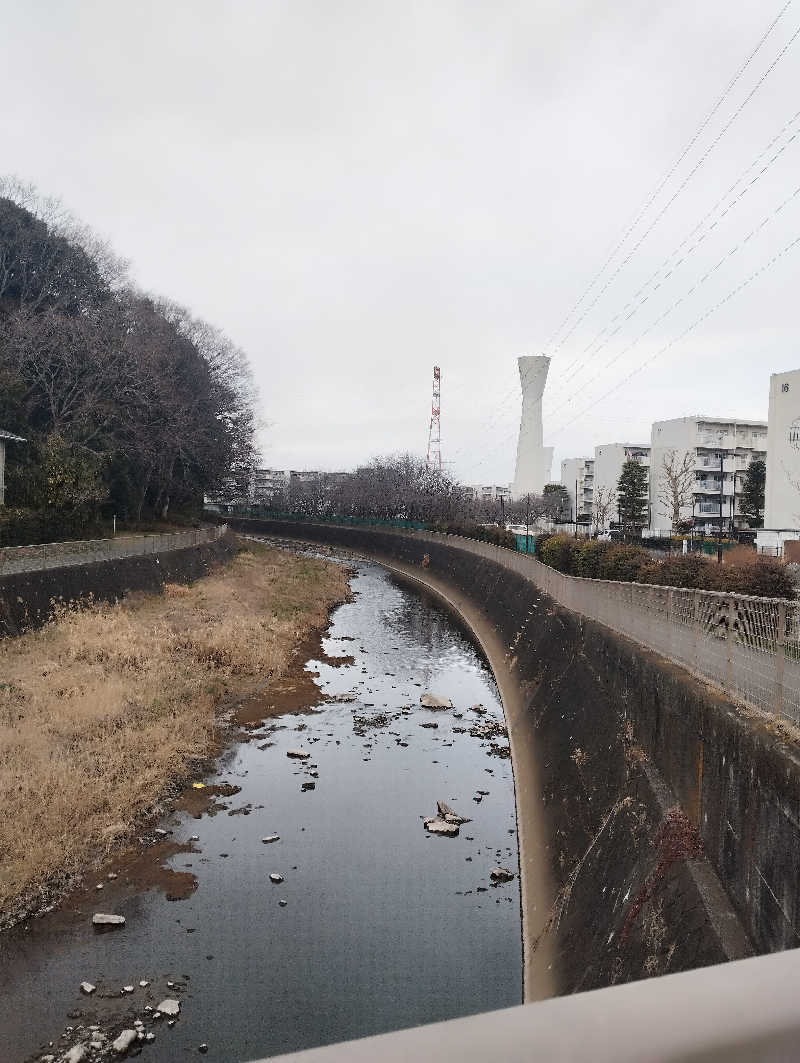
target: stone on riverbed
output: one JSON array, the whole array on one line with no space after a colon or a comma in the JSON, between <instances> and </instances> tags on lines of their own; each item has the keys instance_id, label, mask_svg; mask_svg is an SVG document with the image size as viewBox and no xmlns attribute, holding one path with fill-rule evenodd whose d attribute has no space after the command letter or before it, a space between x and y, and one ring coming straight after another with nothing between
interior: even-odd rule
<instances>
[{"instance_id":1,"label":"stone on riverbed","mask_svg":"<svg viewBox=\"0 0 800 1063\"><path fill-rule=\"evenodd\" d=\"M278 873L271 873L269 877L272 882L276 884L282 883L284 880L282 875Z\"/></svg>"},{"instance_id":2,"label":"stone on riverbed","mask_svg":"<svg viewBox=\"0 0 800 1063\"><path fill-rule=\"evenodd\" d=\"M99 927L120 927L125 925L125 917L117 914L95 913L92 918L93 925Z\"/></svg>"},{"instance_id":3,"label":"stone on riverbed","mask_svg":"<svg viewBox=\"0 0 800 1063\"><path fill-rule=\"evenodd\" d=\"M86 1057L86 1049L83 1044L79 1044L70 1048L63 1057L64 1063L83 1063Z\"/></svg>"},{"instance_id":4,"label":"stone on riverbed","mask_svg":"<svg viewBox=\"0 0 800 1063\"><path fill-rule=\"evenodd\" d=\"M455 823L451 823L439 817L432 817L424 821L424 826L427 831L433 834L438 834L451 837L459 835L459 825Z\"/></svg>"},{"instance_id":5,"label":"stone on riverbed","mask_svg":"<svg viewBox=\"0 0 800 1063\"><path fill-rule=\"evenodd\" d=\"M513 880L515 876L514 873L509 870L499 867L495 867L490 873L490 878L496 882L507 882Z\"/></svg>"},{"instance_id":6,"label":"stone on riverbed","mask_svg":"<svg viewBox=\"0 0 800 1063\"><path fill-rule=\"evenodd\" d=\"M120 1055L126 1053L131 1046L137 1039L137 1033L135 1029L124 1029L113 1042L112 1046L116 1053Z\"/></svg>"},{"instance_id":7,"label":"stone on riverbed","mask_svg":"<svg viewBox=\"0 0 800 1063\"><path fill-rule=\"evenodd\" d=\"M278 834L273 834L265 837L261 839L263 844L268 844L276 842L280 839Z\"/></svg>"},{"instance_id":8,"label":"stone on riverbed","mask_svg":"<svg viewBox=\"0 0 800 1063\"><path fill-rule=\"evenodd\" d=\"M96 986L92 984L87 981L85 981L80 984L80 988L81 992L87 995L90 995L95 992Z\"/></svg>"},{"instance_id":9,"label":"stone on riverbed","mask_svg":"<svg viewBox=\"0 0 800 1063\"><path fill-rule=\"evenodd\" d=\"M471 821L468 817L464 817L458 814L443 801L437 801L438 816L446 822L451 824L460 825Z\"/></svg>"},{"instance_id":10,"label":"stone on riverbed","mask_svg":"<svg viewBox=\"0 0 800 1063\"><path fill-rule=\"evenodd\" d=\"M177 1016L180 1011L180 1003L177 999L171 998L166 998L158 1005L157 1010L159 1012L163 1015L172 1016Z\"/></svg>"},{"instance_id":11,"label":"stone on riverbed","mask_svg":"<svg viewBox=\"0 0 800 1063\"><path fill-rule=\"evenodd\" d=\"M453 705L452 701L446 698L442 698L432 693L425 693L420 698L420 704L422 707L434 710L443 710L452 709Z\"/></svg>"}]
</instances>

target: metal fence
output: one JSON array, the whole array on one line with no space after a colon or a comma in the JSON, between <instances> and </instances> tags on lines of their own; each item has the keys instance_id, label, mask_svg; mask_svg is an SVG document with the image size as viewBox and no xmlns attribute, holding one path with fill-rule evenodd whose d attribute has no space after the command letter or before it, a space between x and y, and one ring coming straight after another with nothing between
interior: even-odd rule
<instances>
[{"instance_id":1,"label":"metal fence","mask_svg":"<svg viewBox=\"0 0 800 1063\"><path fill-rule=\"evenodd\" d=\"M0 548L0 575L4 575L62 567L128 557L154 554L198 545L219 539L227 529L227 525L214 525L177 532L148 534L82 541L72 541L25 546Z\"/></svg>"},{"instance_id":2,"label":"metal fence","mask_svg":"<svg viewBox=\"0 0 800 1063\"><path fill-rule=\"evenodd\" d=\"M800 725L800 602L756 597L737 594L602 580L565 575L527 555L474 540L453 536L461 547L517 571L564 607L598 622L656 652L720 689L734 700L766 712L778 714ZM442 536L420 531L417 536L441 543Z\"/></svg>"}]
</instances>

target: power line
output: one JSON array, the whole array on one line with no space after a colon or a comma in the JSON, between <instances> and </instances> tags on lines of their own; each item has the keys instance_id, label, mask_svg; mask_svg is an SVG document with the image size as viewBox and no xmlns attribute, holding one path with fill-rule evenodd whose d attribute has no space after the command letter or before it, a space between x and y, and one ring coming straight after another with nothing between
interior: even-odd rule
<instances>
[{"instance_id":1,"label":"power line","mask_svg":"<svg viewBox=\"0 0 800 1063\"><path fill-rule=\"evenodd\" d=\"M654 361L686 337L760 276L769 270L772 266L800 243L800 235L788 243L765 263L734 288L722 299L695 320L675 338L664 345L649 358L642 362L618 383L581 410L570 420L561 425L550 434L551 438L559 434L574 423L586 413L618 390Z\"/></svg>"},{"instance_id":2,"label":"power line","mask_svg":"<svg viewBox=\"0 0 800 1063\"><path fill-rule=\"evenodd\" d=\"M580 358L592 350L592 357L598 354L648 300L649 295L635 305L635 301L646 291L652 283L700 230L737 187L758 164L781 137L800 117L799 109L769 142L680 243L666 256L655 270L602 330L586 345L578 358L565 369L565 373L578 363L574 371L557 382L555 388L550 391L550 398L574 379L586 365ZM727 205L720 215L685 253L673 263L671 268L661 278L652 290L656 291L673 275L720 223L742 200L786 150L800 135L800 129L795 129L789 138L772 156L754 177Z\"/></svg>"},{"instance_id":3,"label":"power line","mask_svg":"<svg viewBox=\"0 0 800 1063\"><path fill-rule=\"evenodd\" d=\"M587 287L569 311L562 322L547 341L546 349L550 348L566 326L573 314L577 311L640 222L701 136L714 116L745 72L780 20L791 5L792 0L786 2L724 90L689 141L675 162L660 181L625 231ZM788 49L787 44L735 114L729 125L732 123ZM583 318L582 316L567 334L563 336L555 347L553 353L558 351ZM712 150L726 130L723 131L712 146Z\"/></svg>"},{"instance_id":4,"label":"power line","mask_svg":"<svg viewBox=\"0 0 800 1063\"><path fill-rule=\"evenodd\" d=\"M551 415L571 404L574 398L594 382L608 369L640 342L642 338L674 312L677 308L699 288L725 263L741 250L746 244L778 216L785 207L800 194L800 185L798 185L789 196L785 198L781 204L762 219L760 223L751 230L746 237L732 247L684 293L678 298L657 318L633 340L607 362L594 376L584 383L563 403L551 411Z\"/></svg>"}]
</instances>

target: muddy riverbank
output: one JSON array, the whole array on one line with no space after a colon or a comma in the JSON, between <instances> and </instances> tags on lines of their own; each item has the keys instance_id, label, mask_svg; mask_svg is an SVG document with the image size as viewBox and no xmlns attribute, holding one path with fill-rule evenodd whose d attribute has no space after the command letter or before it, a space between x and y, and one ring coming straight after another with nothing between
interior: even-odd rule
<instances>
[{"instance_id":1,"label":"muddy riverbank","mask_svg":"<svg viewBox=\"0 0 800 1063\"><path fill-rule=\"evenodd\" d=\"M392 582L378 566L363 564L352 580L354 599L336 609L324 646L260 706L244 701L241 714L248 731L185 798L149 839L163 878L148 883L108 864L61 912L17 928L1 940L0 1020L14 1059L34 1059L86 1040L91 1025L110 1037L139 1021L145 1054L152 1060L175 1060L206 1045L208 1059L246 1059L517 1003L522 999L520 908L514 791L501 704L493 677L474 647L435 604ZM454 838L429 833L423 821L436 815L439 800L467 819ZM90 925L95 910L117 912L127 919L123 928L98 935ZM180 1000L179 1018L152 1018L166 993ZM452 700L453 709L425 710L418 701L428 691ZM516 877L500 884L490 874L498 865ZM79 988L84 980L97 988L87 997Z\"/></svg>"}]
</instances>

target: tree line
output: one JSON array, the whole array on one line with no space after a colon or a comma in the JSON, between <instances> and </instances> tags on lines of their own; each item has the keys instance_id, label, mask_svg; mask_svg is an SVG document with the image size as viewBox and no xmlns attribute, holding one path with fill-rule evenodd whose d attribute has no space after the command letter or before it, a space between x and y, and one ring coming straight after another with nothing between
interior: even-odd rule
<instances>
[{"instance_id":1,"label":"tree line","mask_svg":"<svg viewBox=\"0 0 800 1063\"><path fill-rule=\"evenodd\" d=\"M0 180L0 428L26 439L15 445L6 472L6 503L84 522L103 512L134 520L149 516L165 518L176 508L200 509L205 493L254 464L254 388L245 355L224 333L169 300L137 291L128 281L125 263L56 201L43 198L30 186Z\"/></svg>"}]
</instances>

